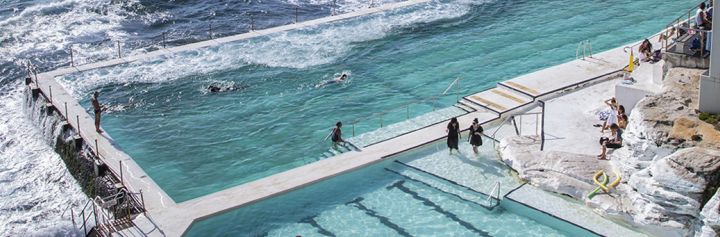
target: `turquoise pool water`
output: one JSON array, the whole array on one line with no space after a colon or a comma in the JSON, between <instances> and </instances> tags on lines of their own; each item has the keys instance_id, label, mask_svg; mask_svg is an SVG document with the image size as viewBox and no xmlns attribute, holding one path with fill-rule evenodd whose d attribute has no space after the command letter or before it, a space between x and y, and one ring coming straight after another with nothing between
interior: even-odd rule
<instances>
[{"instance_id":1,"label":"turquoise pool water","mask_svg":"<svg viewBox=\"0 0 720 237\"><path fill-rule=\"evenodd\" d=\"M578 41L590 40L596 52L641 39L660 30L682 10L691 8L695 1L588 1L574 2L547 0L543 1L442 1L345 21L257 38L181 54L61 77L61 81L89 107L87 100L89 91L100 90L103 94L101 99L112 106L112 112L105 117L103 126L119 143L175 201L184 201L319 160L330 145L322 140L336 121L345 121L345 135L350 133L350 121L421 100L407 111L402 109L382 117L383 123L388 124L429 112L434 108L451 106L456 96L446 96L436 101L426 100L439 94L457 77L463 78L457 92L467 94L492 87L497 82L573 59ZM217 94L204 92L208 84L231 83L245 88L238 91ZM342 71L351 71L350 83L321 86L323 81ZM379 128L379 116L357 123L356 134Z\"/></svg>"},{"instance_id":2,"label":"turquoise pool water","mask_svg":"<svg viewBox=\"0 0 720 237\"><path fill-rule=\"evenodd\" d=\"M491 144L482 147L481 156L472 156L470 147L465 144L461 146L462 155L448 155L442 141L403 154L376 165L343 175L273 198L195 223L188 232L186 236L217 236L414 236L595 236L586 230L514 203L503 200L499 207L496 200L488 201L487 193L491 193L492 183L501 182L501 196L521 185L508 175L509 169L496 160ZM444 168L431 165L443 161Z\"/></svg>"}]
</instances>

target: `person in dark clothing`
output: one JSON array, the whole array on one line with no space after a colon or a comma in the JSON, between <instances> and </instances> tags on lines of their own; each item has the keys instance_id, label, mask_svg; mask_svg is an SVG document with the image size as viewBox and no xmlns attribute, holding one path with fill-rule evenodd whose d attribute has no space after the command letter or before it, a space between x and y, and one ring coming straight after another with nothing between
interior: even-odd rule
<instances>
[{"instance_id":1,"label":"person in dark clothing","mask_svg":"<svg viewBox=\"0 0 720 237\"><path fill-rule=\"evenodd\" d=\"M336 123L336 127L334 128L332 132L331 139L333 143L333 148L337 148L337 146L340 142L344 142L344 140L342 138L342 134L341 130L342 124L340 121Z\"/></svg>"},{"instance_id":2,"label":"person in dark clothing","mask_svg":"<svg viewBox=\"0 0 720 237\"><path fill-rule=\"evenodd\" d=\"M483 129L481 125L479 123L477 118L475 118L472 125L470 126L469 131L469 142L472 146L475 154L479 154L478 153L477 147L482 145L482 139Z\"/></svg>"},{"instance_id":3,"label":"person in dark clothing","mask_svg":"<svg viewBox=\"0 0 720 237\"><path fill-rule=\"evenodd\" d=\"M601 160L607 160L606 153L607 155L607 149L609 148L616 149L622 147L622 140L623 142L622 135L623 131L621 129L620 130L618 125L613 123L610 127L611 131L611 138L608 138L604 137L600 139L601 149L601 154L596 157Z\"/></svg>"},{"instance_id":4,"label":"person in dark clothing","mask_svg":"<svg viewBox=\"0 0 720 237\"><path fill-rule=\"evenodd\" d=\"M99 92L95 91L91 100L91 101L94 111L96 132L100 133L104 133L103 132L100 128L101 113L104 109L104 107L98 102Z\"/></svg>"},{"instance_id":5,"label":"person in dark clothing","mask_svg":"<svg viewBox=\"0 0 720 237\"><path fill-rule=\"evenodd\" d=\"M447 142L448 147L451 155L452 153L452 149L458 150L459 153L459 151L458 147L460 132L459 127L460 127L458 122L456 118L454 116L450 121L447 126L446 132L448 133Z\"/></svg>"}]
</instances>

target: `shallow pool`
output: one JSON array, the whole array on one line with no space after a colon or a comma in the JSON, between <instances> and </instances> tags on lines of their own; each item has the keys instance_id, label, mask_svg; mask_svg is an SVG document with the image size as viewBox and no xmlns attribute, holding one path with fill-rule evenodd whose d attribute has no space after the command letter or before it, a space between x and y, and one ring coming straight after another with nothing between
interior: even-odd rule
<instances>
[{"instance_id":1,"label":"shallow pool","mask_svg":"<svg viewBox=\"0 0 720 237\"><path fill-rule=\"evenodd\" d=\"M335 23L286 32L126 65L100 69L62 77L60 81L87 105L88 92L102 90L102 101L112 106L102 125L119 143L174 200L183 201L271 175L323 158L330 144L322 140L336 121L345 122L345 136L351 135L351 121L366 117L355 125L356 135L386 125L452 105L456 97L452 94L433 101L429 98L441 94L455 78L462 78L459 87L449 93L467 94L492 87L496 82L573 59L578 41L590 40L595 51L605 50L643 38L660 30L681 11L690 8L696 1L583 1L570 4L566 1L547 0L543 1L441 1ZM213 83L232 83L242 89L225 93L207 93L206 88ZM322 85L324 81L343 71L351 72L350 81L342 84ZM396 110L383 116L372 115L392 108ZM445 116L459 114L464 111L450 109ZM404 104L421 101L406 108Z\"/></svg>"},{"instance_id":2,"label":"shallow pool","mask_svg":"<svg viewBox=\"0 0 720 237\"><path fill-rule=\"evenodd\" d=\"M466 144L461 145L461 154L448 155L443 142L437 142L389 159L379 164L343 175L273 198L195 223L185 236L206 236L210 233L215 236L423 236L595 236L590 232L563 221L540 214L526 207L503 199L498 207L498 201L487 194L495 193L494 184L500 183L500 197L521 185L510 174L510 170L497 160L491 142L482 147L480 155L474 155Z\"/></svg>"}]
</instances>

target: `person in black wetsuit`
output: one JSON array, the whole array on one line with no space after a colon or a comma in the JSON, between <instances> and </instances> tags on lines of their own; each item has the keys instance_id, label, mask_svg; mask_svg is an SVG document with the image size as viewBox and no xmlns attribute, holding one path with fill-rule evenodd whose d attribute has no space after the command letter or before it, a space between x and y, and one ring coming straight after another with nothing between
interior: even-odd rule
<instances>
[{"instance_id":1,"label":"person in black wetsuit","mask_svg":"<svg viewBox=\"0 0 720 237\"><path fill-rule=\"evenodd\" d=\"M334 128L332 132L331 139L333 143L333 148L337 148L337 146L340 142L344 142L344 140L342 138L342 134L341 130L342 124L340 121L336 123L336 127Z\"/></svg>"},{"instance_id":2,"label":"person in black wetsuit","mask_svg":"<svg viewBox=\"0 0 720 237\"><path fill-rule=\"evenodd\" d=\"M447 126L446 132L448 133L447 139L447 143L449 150L450 154L452 154L452 149L454 149L458 151L459 152L458 146L460 133L459 128L459 124L456 118L454 116L450 121Z\"/></svg>"},{"instance_id":3,"label":"person in black wetsuit","mask_svg":"<svg viewBox=\"0 0 720 237\"><path fill-rule=\"evenodd\" d=\"M469 142L472 146L475 154L479 154L478 153L477 147L482 145L482 137L483 129L481 125L479 123L477 118L475 118L472 125L470 126L469 131Z\"/></svg>"},{"instance_id":4,"label":"person in black wetsuit","mask_svg":"<svg viewBox=\"0 0 720 237\"><path fill-rule=\"evenodd\" d=\"M96 132L100 133L104 133L103 132L100 128L101 113L103 109L103 106L99 103L98 99L99 93L100 92L96 91L91 99L91 102L94 110L95 118L95 122Z\"/></svg>"}]
</instances>

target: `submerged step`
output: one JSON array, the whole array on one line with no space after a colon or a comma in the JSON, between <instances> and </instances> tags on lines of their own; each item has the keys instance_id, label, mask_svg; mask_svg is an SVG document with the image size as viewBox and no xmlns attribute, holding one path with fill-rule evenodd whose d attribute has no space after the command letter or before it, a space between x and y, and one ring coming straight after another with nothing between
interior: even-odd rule
<instances>
[{"instance_id":1,"label":"submerged step","mask_svg":"<svg viewBox=\"0 0 720 237\"><path fill-rule=\"evenodd\" d=\"M419 195L418 192L408 187L405 181L398 181L389 186L364 196L364 200L357 202L372 210L378 215L386 217L390 222L394 223L403 229L411 236L417 236L426 235L429 227L441 225L443 230L450 230L455 234L461 236L489 236L489 234L478 227L465 220L458 218L457 215L446 210L440 205L423 196Z\"/></svg>"},{"instance_id":2,"label":"submerged step","mask_svg":"<svg viewBox=\"0 0 720 237\"><path fill-rule=\"evenodd\" d=\"M432 188L466 202L469 202L476 205L481 206L487 209L492 209L498 202L496 198L491 198L486 194L465 186L460 185L454 182L429 173L410 168L404 168L396 167L387 169L388 171L404 177L410 180Z\"/></svg>"},{"instance_id":3,"label":"submerged step","mask_svg":"<svg viewBox=\"0 0 720 237\"><path fill-rule=\"evenodd\" d=\"M392 228L395 227L382 222L381 219L371 215L365 211L350 205L339 205L332 209L324 211L314 218L313 219L317 224L336 236L395 236L399 234L399 232ZM353 226L359 226L363 228L353 228Z\"/></svg>"}]
</instances>

